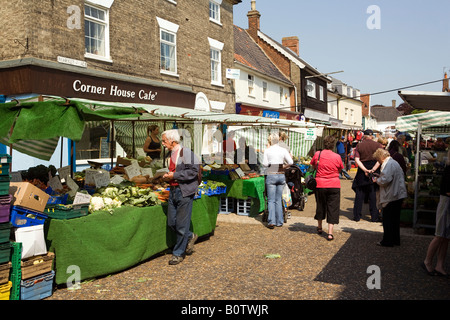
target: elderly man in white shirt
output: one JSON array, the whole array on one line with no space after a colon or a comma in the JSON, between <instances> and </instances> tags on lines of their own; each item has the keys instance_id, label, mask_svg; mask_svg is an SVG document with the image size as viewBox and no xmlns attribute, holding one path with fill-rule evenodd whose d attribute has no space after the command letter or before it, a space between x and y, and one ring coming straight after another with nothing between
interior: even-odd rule
<instances>
[{"instance_id":1,"label":"elderly man in white shirt","mask_svg":"<svg viewBox=\"0 0 450 320\"><path fill-rule=\"evenodd\" d=\"M279 137L276 133L269 136L269 147L265 150L264 155L263 164L266 169L266 190L268 201L268 222L267 227L273 230L274 226L281 227L284 221L283 217L282 198L282 194L286 181L284 171L284 164L293 164L292 158L286 149L278 145Z\"/></svg>"}]
</instances>

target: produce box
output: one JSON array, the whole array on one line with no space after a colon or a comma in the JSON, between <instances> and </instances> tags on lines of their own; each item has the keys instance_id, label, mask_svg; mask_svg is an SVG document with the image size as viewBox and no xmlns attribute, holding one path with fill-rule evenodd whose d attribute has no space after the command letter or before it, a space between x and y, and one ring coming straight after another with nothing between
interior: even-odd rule
<instances>
[{"instance_id":1,"label":"produce box","mask_svg":"<svg viewBox=\"0 0 450 320\"><path fill-rule=\"evenodd\" d=\"M0 244L0 264L6 263L10 261L10 257L11 247L9 242L7 243Z\"/></svg>"},{"instance_id":2,"label":"produce box","mask_svg":"<svg viewBox=\"0 0 450 320\"><path fill-rule=\"evenodd\" d=\"M45 255L34 256L23 260L21 262L22 279L28 279L42 274L47 273L52 271L52 266L54 258L54 253L49 252Z\"/></svg>"},{"instance_id":3,"label":"produce box","mask_svg":"<svg viewBox=\"0 0 450 320\"><path fill-rule=\"evenodd\" d=\"M0 196L0 223L2 223L9 222L10 218L10 205L12 197L11 195L3 195L5 196Z\"/></svg>"},{"instance_id":4,"label":"produce box","mask_svg":"<svg viewBox=\"0 0 450 320\"><path fill-rule=\"evenodd\" d=\"M10 235L11 223L9 222L5 223L0 224L0 243L4 243L8 242L9 244Z\"/></svg>"},{"instance_id":5,"label":"produce box","mask_svg":"<svg viewBox=\"0 0 450 320\"><path fill-rule=\"evenodd\" d=\"M12 198L11 204L15 206L19 206L34 210L39 212L43 212L47 203L49 199L49 195L42 190L36 187L28 182L10 182L9 193L13 195L13 200Z\"/></svg>"},{"instance_id":6,"label":"produce box","mask_svg":"<svg viewBox=\"0 0 450 320\"><path fill-rule=\"evenodd\" d=\"M11 206L11 216L10 221L14 227L27 227L36 225L40 225L44 224L48 216L41 212L37 212L29 209L16 206Z\"/></svg>"},{"instance_id":7,"label":"produce box","mask_svg":"<svg viewBox=\"0 0 450 320\"><path fill-rule=\"evenodd\" d=\"M7 262L9 263L0 264L0 285L2 285L6 283L8 283L9 279L10 271L12 265L11 262Z\"/></svg>"},{"instance_id":8,"label":"produce box","mask_svg":"<svg viewBox=\"0 0 450 320\"><path fill-rule=\"evenodd\" d=\"M89 204L71 204L67 205L61 205L47 206L44 213L50 218L55 219L70 219L85 216L88 214Z\"/></svg>"},{"instance_id":9,"label":"produce box","mask_svg":"<svg viewBox=\"0 0 450 320\"><path fill-rule=\"evenodd\" d=\"M53 291L53 283L55 272L51 270L51 272L40 275L26 280L22 280L21 283L20 300L40 300L48 297L52 295Z\"/></svg>"},{"instance_id":10,"label":"produce box","mask_svg":"<svg viewBox=\"0 0 450 320\"><path fill-rule=\"evenodd\" d=\"M10 300L10 291L12 284L11 282L7 282L9 283L0 286L0 300Z\"/></svg>"},{"instance_id":11,"label":"produce box","mask_svg":"<svg viewBox=\"0 0 450 320\"><path fill-rule=\"evenodd\" d=\"M37 226L23 227L19 228L15 228L15 241L22 243L22 250L21 259L23 259L37 255L42 255L47 254L47 249L45 240L44 235L43 225L35 225Z\"/></svg>"}]
</instances>

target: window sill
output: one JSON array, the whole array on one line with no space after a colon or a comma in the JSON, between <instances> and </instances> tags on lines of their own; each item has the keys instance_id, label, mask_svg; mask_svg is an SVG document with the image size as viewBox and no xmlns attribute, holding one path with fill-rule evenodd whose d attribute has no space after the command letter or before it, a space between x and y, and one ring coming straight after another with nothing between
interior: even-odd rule
<instances>
[{"instance_id":1,"label":"window sill","mask_svg":"<svg viewBox=\"0 0 450 320\"><path fill-rule=\"evenodd\" d=\"M223 27L222 23L219 21L215 20L211 18L209 18L209 21L213 23L218 25L219 26Z\"/></svg>"},{"instance_id":2,"label":"window sill","mask_svg":"<svg viewBox=\"0 0 450 320\"><path fill-rule=\"evenodd\" d=\"M179 78L179 75L177 73L164 70L160 70L160 73L166 75L175 77Z\"/></svg>"},{"instance_id":3,"label":"window sill","mask_svg":"<svg viewBox=\"0 0 450 320\"><path fill-rule=\"evenodd\" d=\"M88 59L96 60L104 62L113 63L113 59L112 61L111 58L109 58L102 56L97 55L88 53L85 53L84 57Z\"/></svg>"},{"instance_id":4,"label":"window sill","mask_svg":"<svg viewBox=\"0 0 450 320\"><path fill-rule=\"evenodd\" d=\"M211 85L223 88L225 87L222 83L216 82L211 82Z\"/></svg>"}]
</instances>

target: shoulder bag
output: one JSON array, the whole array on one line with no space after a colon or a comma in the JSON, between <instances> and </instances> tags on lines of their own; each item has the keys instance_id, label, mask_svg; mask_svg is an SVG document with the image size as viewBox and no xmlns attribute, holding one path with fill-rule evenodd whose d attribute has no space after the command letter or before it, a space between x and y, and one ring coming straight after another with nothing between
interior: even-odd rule
<instances>
[{"instance_id":1,"label":"shoulder bag","mask_svg":"<svg viewBox=\"0 0 450 320\"><path fill-rule=\"evenodd\" d=\"M321 152L320 151L319 155L316 168L313 172L313 173L306 177L305 180L305 184L306 188L312 191L315 191L317 186L317 182L315 177L316 175L319 164Z\"/></svg>"}]
</instances>

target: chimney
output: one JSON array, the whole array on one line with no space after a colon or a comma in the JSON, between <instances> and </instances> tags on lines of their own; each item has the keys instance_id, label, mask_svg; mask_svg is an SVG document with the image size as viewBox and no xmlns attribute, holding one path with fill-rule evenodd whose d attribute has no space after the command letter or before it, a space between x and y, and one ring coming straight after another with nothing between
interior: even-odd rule
<instances>
[{"instance_id":1,"label":"chimney","mask_svg":"<svg viewBox=\"0 0 450 320\"><path fill-rule=\"evenodd\" d=\"M395 108L396 108L396 100L392 100L392 107Z\"/></svg>"},{"instance_id":2,"label":"chimney","mask_svg":"<svg viewBox=\"0 0 450 320\"><path fill-rule=\"evenodd\" d=\"M283 46L288 48L297 54L298 57L299 53L299 38L295 36L291 37L286 37L282 38L282 44Z\"/></svg>"},{"instance_id":3,"label":"chimney","mask_svg":"<svg viewBox=\"0 0 450 320\"><path fill-rule=\"evenodd\" d=\"M257 43L258 36L258 32L260 29L260 20L261 14L256 9L256 0L252 0L251 3L251 11L249 11L247 15L248 19L248 32Z\"/></svg>"},{"instance_id":4,"label":"chimney","mask_svg":"<svg viewBox=\"0 0 450 320\"><path fill-rule=\"evenodd\" d=\"M450 91L449 84L449 80L447 74L448 73L445 73L443 83L443 87L442 91L444 92L448 92Z\"/></svg>"}]
</instances>

